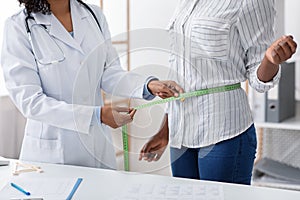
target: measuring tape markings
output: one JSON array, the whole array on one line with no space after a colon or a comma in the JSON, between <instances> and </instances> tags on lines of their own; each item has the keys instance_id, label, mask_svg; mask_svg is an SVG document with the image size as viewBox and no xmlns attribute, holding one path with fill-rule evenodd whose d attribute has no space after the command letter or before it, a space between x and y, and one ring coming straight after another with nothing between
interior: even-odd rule
<instances>
[{"instance_id":1,"label":"measuring tape markings","mask_svg":"<svg viewBox=\"0 0 300 200\"><path fill-rule=\"evenodd\" d=\"M237 89L241 87L241 86L240 82L236 84L230 85L217 87L213 88L204 89L185 93L181 94L177 97L172 97L164 99L158 100L148 103L144 104L134 107L134 109L138 110L150 107L156 105L167 103L173 101L179 100L183 100L187 98L201 96L209 94L219 93L224 92L231 91ZM124 153L124 169L125 171L129 171L129 153L128 134L128 127L129 126L126 125L122 126L123 151Z\"/></svg>"}]
</instances>

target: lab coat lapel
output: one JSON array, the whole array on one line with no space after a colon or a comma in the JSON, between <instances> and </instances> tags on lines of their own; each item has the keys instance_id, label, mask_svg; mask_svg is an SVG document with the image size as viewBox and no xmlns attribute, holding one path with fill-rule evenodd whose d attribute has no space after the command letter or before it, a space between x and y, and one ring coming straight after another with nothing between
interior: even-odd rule
<instances>
[{"instance_id":1,"label":"lab coat lapel","mask_svg":"<svg viewBox=\"0 0 300 200\"><path fill-rule=\"evenodd\" d=\"M34 15L34 17L37 24L41 24L46 25L48 31L50 35L54 37L67 45L79 51L83 54L84 53L80 45L67 31L64 27L59 21L53 14L49 15L44 15L39 13Z\"/></svg>"},{"instance_id":2,"label":"lab coat lapel","mask_svg":"<svg viewBox=\"0 0 300 200\"><path fill-rule=\"evenodd\" d=\"M77 81L76 81L75 85L76 90L73 95L73 100L77 99L82 104L86 105L90 105L92 102L92 98L93 94L91 90L93 85L96 85L92 83L91 82L91 78L94 75L90 76L91 71L86 64L84 62L80 69L80 72L78 72L78 76L76 77ZM80 4L76 1L72 0L70 2L73 27L74 39L78 45L81 45L86 33L86 31L89 31L89 28L87 24L88 22L87 18L89 15L88 11Z\"/></svg>"},{"instance_id":3,"label":"lab coat lapel","mask_svg":"<svg viewBox=\"0 0 300 200\"><path fill-rule=\"evenodd\" d=\"M71 2L71 9L73 26L74 34L74 39L78 42L76 43L81 44L86 34L88 23L89 11L80 4L78 7L78 2L72 1Z\"/></svg>"},{"instance_id":4,"label":"lab coat lapel","mask_svg":"<svg viewBox=\"0 0 300 200\"><path fill-rule=\"evenodd\" d=\"M82 53L84 53L79 43L72 37L70 33L68 33L66 29L64 27L54 15L50 15L52 16L51 21L51 26L49 31L50 35L54 36L55 37L63 42L69 46L75 49L76 49Z\"/></svg>"}]
</instances>

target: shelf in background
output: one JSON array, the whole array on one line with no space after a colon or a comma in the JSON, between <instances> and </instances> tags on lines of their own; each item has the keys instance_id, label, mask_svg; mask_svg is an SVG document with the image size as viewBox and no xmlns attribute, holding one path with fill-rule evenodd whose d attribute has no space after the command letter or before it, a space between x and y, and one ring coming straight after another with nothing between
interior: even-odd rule
<instances>
[{"instance_id":1,"label":"shelf in background","mask_svg":"<svg viewBox=\"0 0 300 200\"><path fill-rule=\"evenodd\" d=\"M297 102L296 107L296 116L288 119L282 122L277 123L269 122L255 122L255 126L258 128L263 128L280 129L296 130L300 130L300 102Z\"/></svg>"}]
</instances>

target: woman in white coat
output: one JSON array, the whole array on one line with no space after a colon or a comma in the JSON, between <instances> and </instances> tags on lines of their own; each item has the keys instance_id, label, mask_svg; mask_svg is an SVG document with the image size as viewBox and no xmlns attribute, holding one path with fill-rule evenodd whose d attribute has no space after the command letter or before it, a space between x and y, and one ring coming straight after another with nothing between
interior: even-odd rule
<instances>
[{"instance_id":1,"label":"woman in white coat","mask_svg":"<svg viewBox=\"0 0 300 200\"><path fill-rule=\"evenodd\" d=\"M125 72L120 66L119 60L110 40L111 36L104 16L99 7L95 6L89 6L78 0L19 0L20 4L24 4L25 8L8 19L5 26L4 37L1 61L8 91L12 100L27 120L20 158L24 160L105 168L116 168L115 154L108 126L115 128L119 127L132 121L135 111L128 108L116 108L110 105L104 105L100 89L116 95L129 97L151 99L156 95L164 98L179 94L183 90L173 81L160 81L152 77L144 77L137 74Z\"/></svg>"}]
</instances>

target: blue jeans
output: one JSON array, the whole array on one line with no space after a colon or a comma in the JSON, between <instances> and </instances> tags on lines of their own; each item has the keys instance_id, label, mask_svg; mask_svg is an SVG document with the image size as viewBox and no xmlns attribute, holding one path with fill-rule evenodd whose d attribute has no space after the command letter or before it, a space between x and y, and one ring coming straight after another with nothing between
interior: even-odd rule
<instances>
[{"instance_id":1,"label":"blue jeans","mask_svg":"<svg viewBox=\"0 0 300 200\"><path fill-rule=\"evenodd\" d=\"M251 181L253 166L255 158L257 144L255 128L253 124L248 130L234 138L217 143L217 144L201 148L190 148L182 147L181 149L171 148L171 162L172 172L174 177L179 177L215 181L250 185Z\"/></svg>"}]
</instances>

